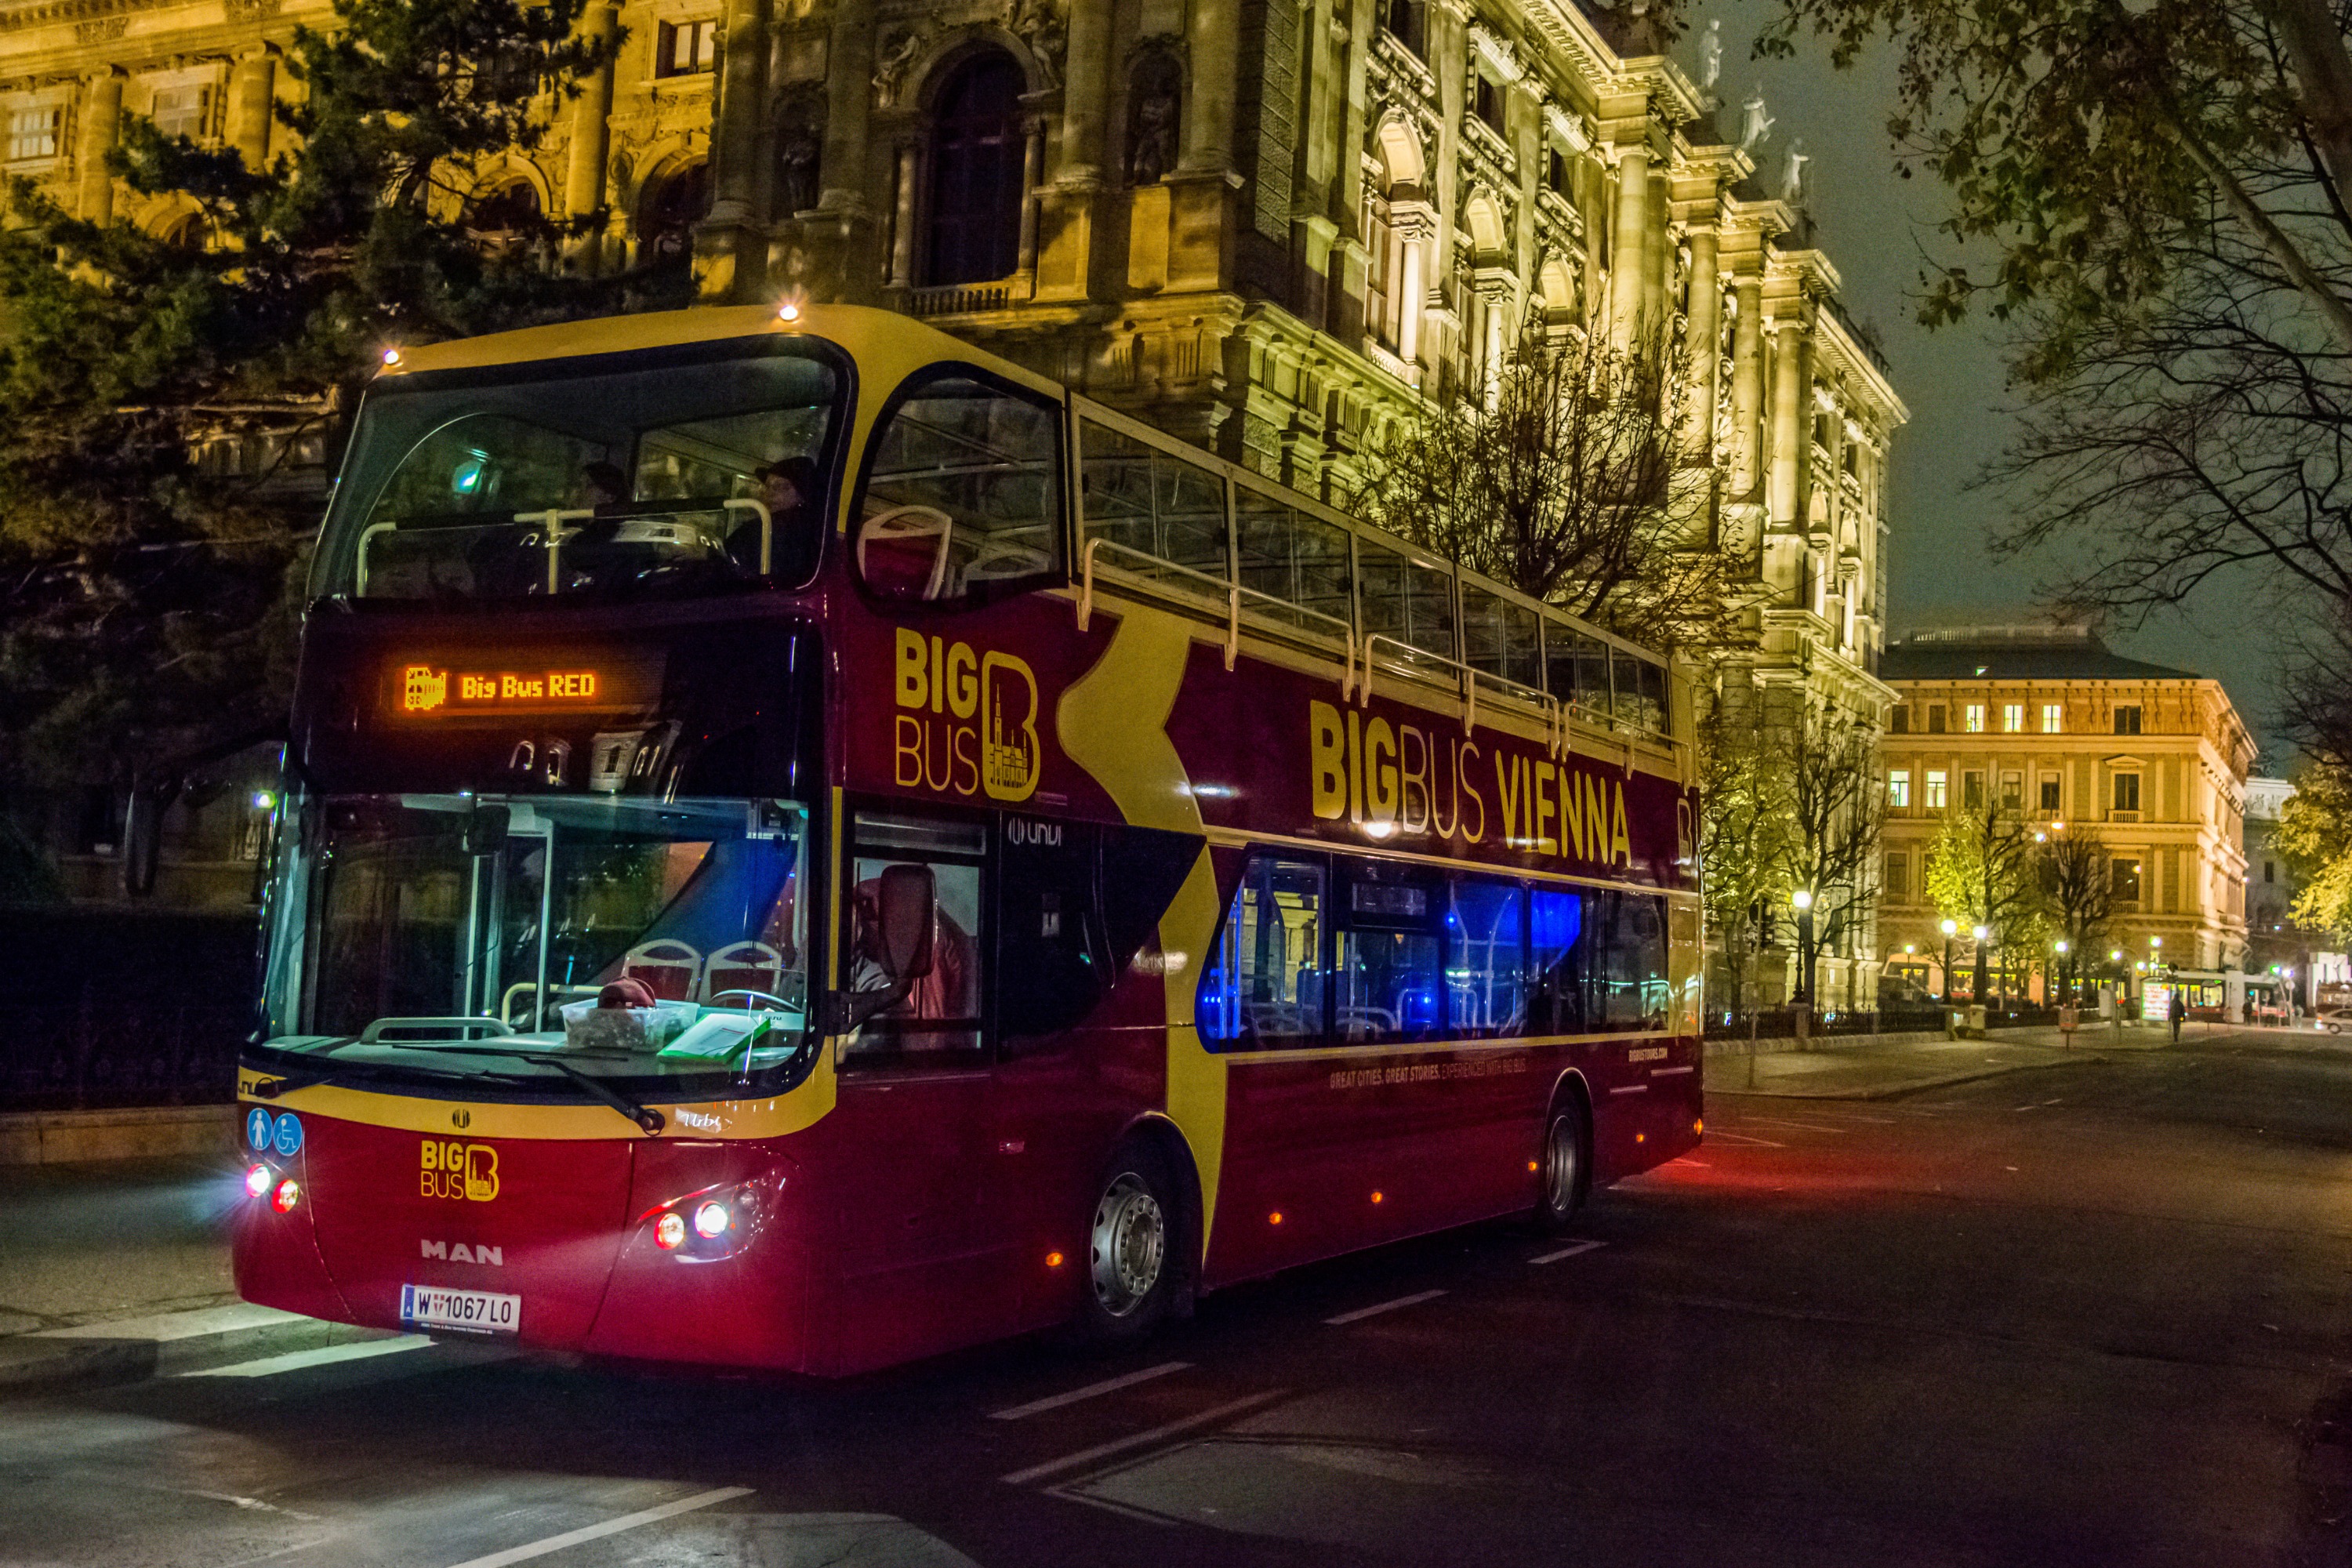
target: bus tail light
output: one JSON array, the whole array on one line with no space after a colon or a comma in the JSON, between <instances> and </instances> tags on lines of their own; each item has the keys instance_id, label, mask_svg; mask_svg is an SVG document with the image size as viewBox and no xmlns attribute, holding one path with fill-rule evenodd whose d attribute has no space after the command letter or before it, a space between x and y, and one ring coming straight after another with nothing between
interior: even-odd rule
<instances>
[{"instance_id":1,"label":"bus tail light","mask_svg":"<svg viewBox=\"0 0 2352 1568\"><path fill-rule=\"evenodd\" d=\"M255 1163L246 1173L244 1181L245 1189L250 1197L257 1199L265 1195L270 1190L275 1173L267 1163Z\"/></svg>"}]
</instances>

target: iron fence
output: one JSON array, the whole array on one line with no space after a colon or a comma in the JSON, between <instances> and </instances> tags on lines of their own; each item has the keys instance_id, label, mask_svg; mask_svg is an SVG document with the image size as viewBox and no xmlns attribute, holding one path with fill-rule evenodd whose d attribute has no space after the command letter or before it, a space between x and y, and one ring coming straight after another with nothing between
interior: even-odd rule
<instances>
[{"instance_id":1,"label":"iron fence","mask_svg":"<svg viewBox=\"0 0 2352 1568\"><path fill-rule=\"evenodd\" d=\"M77 1110L226 1103L235 1097L238 1048L252 1027L252 1009L243 1005L125 1001L103 998L90 987L79 1004L0 1007L0 1110Z\"/></svg>"}]
</instances>

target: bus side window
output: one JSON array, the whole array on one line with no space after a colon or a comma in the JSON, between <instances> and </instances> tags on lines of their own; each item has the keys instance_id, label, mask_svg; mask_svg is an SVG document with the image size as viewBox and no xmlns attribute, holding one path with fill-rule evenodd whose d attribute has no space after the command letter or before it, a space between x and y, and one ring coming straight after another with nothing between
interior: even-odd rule
<instances>
[{"instance_id":1,"label":"bus side window","mask_svg":"<svg viewBox=\"0 0 2352 1568\"><path fill-rule=\"evenodd\" d=\"M893 865L920 865L931 870L937 899L930 973L912 983L906 999L869 1018L843 1047L846 1065L931 1064L977 1058L982 1047L985 943L982 912L986 828L978 823L860 811L853 821L855 847L844 904L843 972L845 988L853 993L887 990L892 984L880 962L879 893L883 870Z\"/></svg>"},{"instance_id":2,"label":"bus side window","mask_svg":"<svg viewBox=\"0 0 2352 1568\"><path fill-rule=\"evenodd\" d=\"M1112 971L1097 889L1097 830L1090 824L1007 817L1000 853L998 940L999 973L1015 978L1003 988L998 1018L1004 1051L1013 1054L1026 1039L1066 1032L1087 1018L1108 991Z\"/></svg>"},{"instance_id":3,"label":"bus side window","mask_svg":"<svg viewBox=\"0 0 2352 1568\"><path fill-rule=\"evenodd\" d=\"M890 600L949 604L978 603L1013 589L1065 577L1059 413L1045 399L995 384L958 366L900 392L872 444L853 532L856 570L867 590Z\"/></svg>"},{"instance_id":4,"label":"bus side window","mask_svg":"<svg viewBox=\"0 0 2352 1568\"><path fill-rule=\"evenodd\" d=\"M1449 1035L1463 1038L1512 1037L1526 1033L1528 996L1524 971L1522 891L1517 884L1487 877L1455 875L1451 881L1451 903L1446 921Z\"/></svg>"},{"instance_id":5,"label":"bus side window","mask_svg":"<svg viewBox=\"0 0 2352 1568\"><path fill-rule=\"evenodd\" d=\"M1325 915L1325 870L1319 861L1255 854L1247 861L1221 933L1203 972L1196 1005L1196 1024L1203 1039L1251 1048L1320 1045L1324 1032L1323 929Z\"/></svg>"},{"instance_id":6,"label":"bus side window","mask_svg":"<svg viewBox=\"0 0 2352 1568\"><path fill-rule=\"evenodd\" d=\"M1530 974L1532 981L1532 1010L1535 1033L1550 1035L1583 1033L1588 1029L1585 975L1590 944L1583 940L1587 897L1572 889L1538 887L1530 891Z\"/></svg>"},{"instance_id":7,"label":"bus side window","mask_svg":"<svg viewBox=\"0 0 2352 1568\"><path fill-rule=\"evenodd\" d=\"M1385 862L1347 862L1345 868L1346 895L1335 940L1333 1027L1339 1042L1363 1044L1439 1038L1445 1033L1446 979L1443 960L1445 884L1421 868Z\"/></svg>"},{"instance_id":8,"label":"bus side window","mask_svg":"<svg viewBox=\"0 0 2352 1568\"><path fill-rule=\"evenodd\" d=\"M1670 1006L1663 900L1653 894L1612 891L1588 894L1588 915L1594 942L1592 1027L1620 1033L1664 1028Z\"/></svg>"}]
</instances>

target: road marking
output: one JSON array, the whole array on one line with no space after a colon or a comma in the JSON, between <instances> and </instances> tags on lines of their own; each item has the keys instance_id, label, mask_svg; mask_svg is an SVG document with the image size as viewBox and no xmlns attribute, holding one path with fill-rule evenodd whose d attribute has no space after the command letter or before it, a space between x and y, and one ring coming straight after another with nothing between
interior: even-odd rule
<instances>
[{"instance_id":1,"label":"road marking","mask_svg":"<svg viewBox=\"0 0 2352 1568\"><path fill-rule=\"evenodd\" d=\"M263 1377L320 1366L381 1356L424 1348L434 1342L427 1335L406 1335L393 1339L353 1342L280 1354L214 1368L200 1369L178 1374L184 1377Z\"/></svg>"},{"instance_id":2,"label":"road marking","mask_svg":"<svg viewBox=\"0 0 2352 1568\"><path fill-rule=\"evenodd\" d=\"M1597 1240L1582 1240L1559 1250L1532 1258L1528 1261L1532 1265L1546 1265L1570 1258L1606 1246L1604 1242Z\"/></svg>"},{"instance_id":3,"label":"road marking","mask_svg":"<svg viewBox=\"0 0 2352 1568\"><path fill-rule=\"evenodd\" d=\"M1747 1116L1740 1118L1744 1124L1762 1125L1824 1131L1845 1135L1851 1129L1832 1125L1800 1121L1765 1117Z\"/></svg>"},{"instance_id":4,"label":"road marking","mask_svg":"<svg viewBox=\"0 0 2352 1568\"><path fill-rule=\"evenodd\" d=\"M1174 1361L992 1413L991 1418L1001 1421L1013 1421L1120 1390L1188 1368L1192 1363Z\"/></svg>"},{"instance_id":5,"label":"road marking","mask_svg":"<svg viewBox=\"0 0 2352 1568\"><path fill-rule=\"evenodd\" d=\"M582 1543L751 1494L754 1489L744 1487L726 1487L705 1491L662 1505L456 1564L454 1568L497 1568L546 1555Z\"/></svg>"},{"instance_id":6,"label":"road marking","mask_svg":"<svg viewBox=\"0 0 2352 1568\"><path fill-rule=\"evenodd\" d=\"M1287 1389L1278 1389L1244 1397L1190 1416L1004 1475L1000 1480L1009 1485L1024 1485L1054 1473L1084 1466L1100 1459L1134 1450L1224 1419L1286 1396ZM457 1568L495 1568L487 1559L480 1564L460 1564Z\"/></svg>"},{"instance_id":7,"label":"road marking","mask_svg":"<svg viewBox=\"0 0 2352 1568\"><path fill-rule=\"evenodd\" d=\"M1447 1291L1442 1289L1433 1289L1350 1311L1325 1320L1326 1326L1342 1326L1391 1311L1419 1304L1445 1295Z\"/></svg>"},{"instance_id":8,"label":"road marking","mask_svg":"<svg viewBox=\"0 0 2352 1568\"><path fill-rule=\"evenodd\" d=\"M1712 1130L1704 1135L1708 1143L1722 1143L1734 1146L1749 1146L1779 1149L1787 1147L1786 1143L1745 1135Z\"/></svg>"}]
</instances>

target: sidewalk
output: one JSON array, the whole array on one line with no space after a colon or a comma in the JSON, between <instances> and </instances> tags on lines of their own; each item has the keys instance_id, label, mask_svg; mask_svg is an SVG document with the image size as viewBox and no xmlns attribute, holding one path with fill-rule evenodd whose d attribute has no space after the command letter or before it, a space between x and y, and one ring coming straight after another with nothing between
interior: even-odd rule
<instances>
[{"instance_id":1,"label":"sidewalk","mask_svg":"<svg viewBox=\"0 0 2352 1568\"><path fill-rule=\"evenodd\" d=\"M1985 1039L1951 1040L1939 1037L1823 1038L1809 1050L1779 1049L1749 1057L1737 1041L1717 1042L1706 1063L1706 1093L1866 1100L1888 1099L2034 1068L2103 1062L2116 1053L2163 1049L2169 1044L2165 1029L2154 1026L2116 1027L2095 1024L2080 1030L2072 1047L2055 1027L1997 1030Z\"/></svg>"},{"instance_id":2,"label":"sidewalk","mask_svg":"<svg viewBox=\"0 0 2352 1568\"><path fill-rule=\"evenodd\" d=\"M234 1295L225 1239L226 1217L243 1196L239 1172L214 1160L183 1158L89 1164L0 1167L0 1394L139 1380L259 1355L380 1336L241 1302Z\"/></svg>"}]
</instances>

